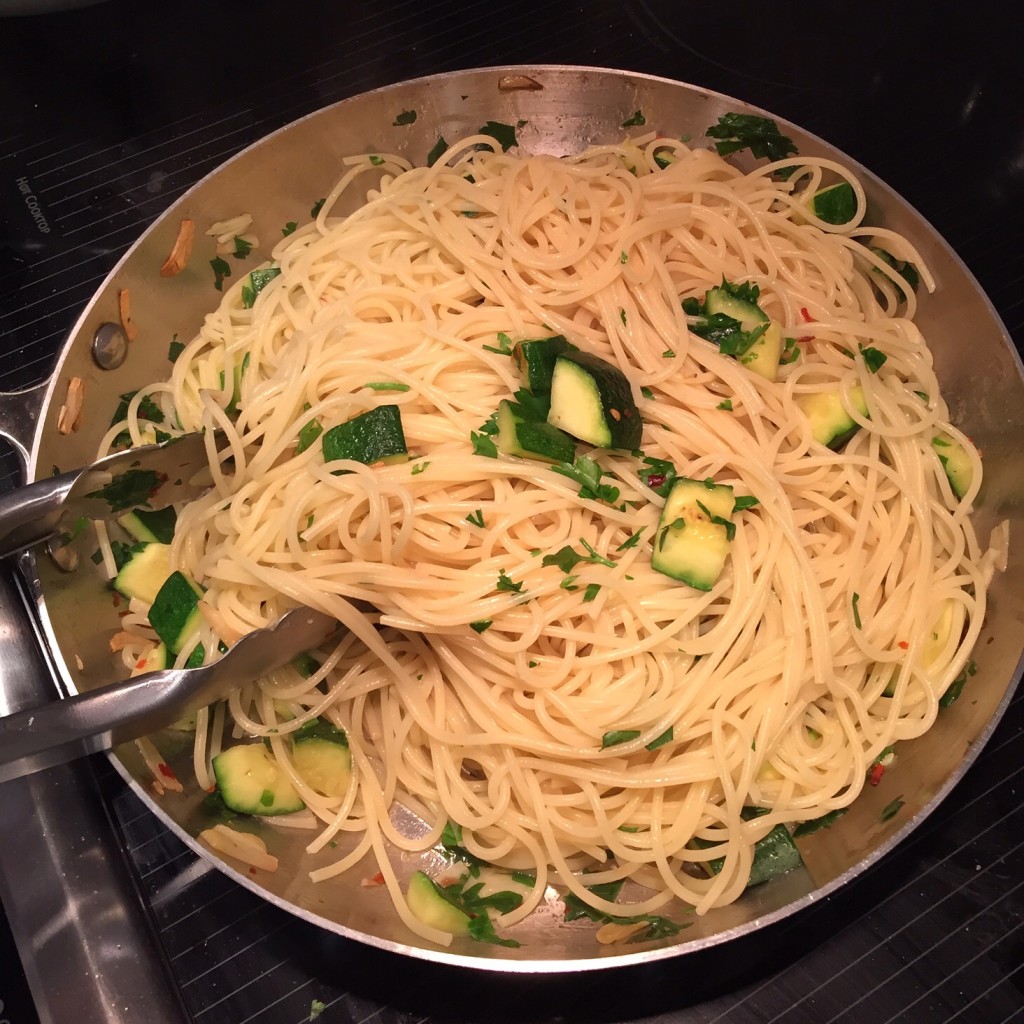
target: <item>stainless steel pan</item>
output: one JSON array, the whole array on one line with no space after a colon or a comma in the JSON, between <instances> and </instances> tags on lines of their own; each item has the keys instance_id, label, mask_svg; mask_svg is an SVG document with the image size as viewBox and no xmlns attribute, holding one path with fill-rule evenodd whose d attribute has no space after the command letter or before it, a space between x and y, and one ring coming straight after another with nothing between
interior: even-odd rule
<instances>
[{"instance_id":1,"label":"stainless steel pan","mask_svg":"<svg viewBox=\"0 0 1024 1024\"><path fill-rule=\"evenodd\" d=\"M168 375L167 346L174 334L189 338L218 300L201 235L207 225L238 213L254 214L256 234L268 245L285 222L305 219L313 201L330 190L345 154L388 150L422 162L440 134L453 140L489 121L524 122L517 135L523 150L563 154L622 136L621 124L639 109L659 132L697 137L725 111L766 112L693 86L617 71L564 67L535 67L458 72L397 85L346 100L288 126L238 155L183 196L123 258L80 318L47 385L31 395L7 396L0 404L0 425L26 455L29 479L90 461L119 394ZM838 824L806 841L805 868L750 891L740 902L697 921L673 942L651 949L598 945L588 925L564 925L555 902L516 932L523 946L516 951L467 941L443 952L426 946L403 928L383 891L361 888L362 871L314 886L306 873L323 861L304 855L305 836L266 826L265 839L282 863L277 873L254 878L218 858L193 838L208 824L194 783L181 795L152 796L146 771L132 748L120 748L113 763L143 800L198 853L267 899L316 924L367 943L437 961L517 971L574 971L674 956L753 931L826 895L885 854L930 812L967 769L1008 703L1020 671L1024 594L1016 584L1022 564L1024 387L1020 362L1000 321L970 274L929 225L904 200L862 168L856 168L869 193L873 221L903 232L915 241L939 282L935 295L922 295L919 323L930 343L954 417L984 451L986 474L976 519L982 540L999 520L1010 520L1010 566L993 584L989 613L975 655L979 670L965 696L944 713L928 735L901 748L898 769L904 812L885 824L879 813L892 794L869 789ZM112 665L106 644L119 620L88 559L66 574L42 553L27 569L43 636L65 692L81 692L109 679ZM94 356L94 338L118 322L118 294L127 288L139 336L118 369L103 370ZM158 276L184 216L197 224L196 249L186 270L172 279ZM64 435L58 429L59 410L72 377L85 381L85 411L79 431ZM833 156L857 166L818 138L780 121L803 153ZM182 780L189 779L190 747L168 735L158 741ZM401 869L409 873L418 865L406 858Z\"/></svg>"}]
</instances>

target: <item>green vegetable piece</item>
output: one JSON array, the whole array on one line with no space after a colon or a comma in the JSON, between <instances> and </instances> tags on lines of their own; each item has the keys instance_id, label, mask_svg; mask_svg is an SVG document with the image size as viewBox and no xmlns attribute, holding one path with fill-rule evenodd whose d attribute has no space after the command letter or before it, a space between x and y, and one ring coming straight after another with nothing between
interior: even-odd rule
<instances>
[{"instance_id":1,"label":"green vegetable piece","mask_svg":"<svg viewBox=\"0 0 1024 1024\"><path fill-rule=\"evenodd\" d=\"M829 224L838 226L846 224L852 221L857 211L857 199L853 188L849 182L844 181L813 193L810 202L810 209L820 219Z\"/></svg>"},{"instance_id":2,"label":"green vegetable piece","mask_svg":"<svg viewBox=\"0 0 1024 1024\"><path fill-rule=\"evenodd\" d=\"M393 122L393 126L406 126L414 124L417 119L417 111L413 110L404 110L398 114Z\"/></svg>"},{"instance_id":3,"label":"green vegetable piece","mask_svg":"<svg viewBox=\"0 0 1024 1024\"><path fill-rule=\"evenodd\" d=\"M498 431L496 438L497 448L507 454L549 463L571 462L575 455L575 444L566 434L546 422L538 422L525 415L521 405L504 400L499 405L497 421Z\"/></svg>"},{"instance_id":4,"label":"green vegetable piece","mask_svg":"<svg viewBox=\"0 0 1024 1024\"><path fill-rule=\"evenodd\" d=\"M503 152L506 152L517 145L516 126L489 120L479 130L479 134L490 136L498 142Z\"/></svg>"},{"instance_id":5,"label":"green vegetable piece","mask_svg":"<svg viewBox=\"0 0 1024 1024\"><path fill-rule=\"evenodd\" d=\"M791 139L781 134L774 120L753 115L730 112L719 117L717 124L706 129L706 136L723 141L715 142L715 147L720 156L725 156L748 147L754 157L777 161L799 152Z\"/></svg>"},{"instance_id":6,"label":"green vegetable piece","mask_svg":"<svg viewBox=\"0 0 1024 1024\"><path fill-rule=\"evenodd\" d=\"M515 343L512 353L513 360L522 377L525 386L535 394L550 393L556 357L566 352L578 350L563 335L556 335L548 338L522 340Z\"/></svg>"},{"instance_id":7,"label":"green vegetable piece","mask_svg":"<svg viewBox=\"0 0 1024 1024\"><path fill-rule=\"evenodd\" d=\"M551 403L548 422L571 435L598 447L632 449L639 446L642 435L642 422L626 377L618 367L592 354L580 352L566 352L557 356L552 378Z\"/></svg>"},{"instance_id":8,"label":"green vegetable piece","mask_svg":"<svg viewBox=\"0 0 1024 1024\"><path fill-rule=\"evenodd\" d=\"M400 408L396 405L380 405L330 429L323 434L322 447L325 461L329 463L341 459L357 461L369 465L382 464L386 465L408 461L408 453L401 421ZM341 475L346 470L337 470L334 475Z\"/></svg>"},{"instance_id":9,"label":"green vegetable piece","mask_svg":"<svg viewBox=\"0 0 1024 1024\"><path fill-rule=\"evenodd\" d=\"M279 267L269 267L252 271L248 276L247 281L243 286L241 291L242 301L244 308L252 308L257 297L273 279L280 275L281 271Z\"/></svg>"},{"instance_id":10,"label":"green vegetable piece","mask_svg":"<svg viewBox=\"0 0 1024 1024\"><path fill-rule=\"evenodd\" d=\"M614 730L605 733L602 738L601 749L605 749L614 746L629 742L641 736L641 730Z\"/></svg>"}]
</instances>

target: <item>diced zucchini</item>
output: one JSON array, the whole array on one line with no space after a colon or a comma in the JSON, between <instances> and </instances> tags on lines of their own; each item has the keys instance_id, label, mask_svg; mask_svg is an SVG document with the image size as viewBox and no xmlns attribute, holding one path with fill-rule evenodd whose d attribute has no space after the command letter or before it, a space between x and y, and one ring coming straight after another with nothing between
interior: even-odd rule
<instances>
[{"instance_id":1,"label":"diced zucchini","mask_svg":"<svg viewBox=\"0 0 1024 1024\"><path fill-rule=\"evenodd\" d=\"M330 462L342 459L357 461L368 465L401 463L408 461L408 453L402 425L399 407L393 403L376 407L328 430L322 435L322 447L325 461ZM344 470L335 472L339 476Z\"/></svg>"},{"instance_id":2,"label":"diced zucchini","mask_svg":"<svg viewBox=\"0 0 1024 1024\"><path fill-rule=\"evenodd\" d=\"M815 192L811 198L809 205L812 212L821 220L833 225L842 225L852 221L857 211L856 195L850 183L844 181Z\"/></svg>"},{"instance_id":3,"label":"diced zucchini","mask_svg":"<svg viewBox=\"0 0 1024 1024\"><path fill-rule=\"evenodd\" d=\"M824 392L798 396L796 401L810 422L812 437L821 444L838 451L861 426L850 415L843 401L842 393L837 389ZM863 390L858 386L853 386L848 392L851 405L864 417L868 417L868 409Z\"/></svg>"},{"instance_id":4,"label":"diced zucchini","mask_svg":"<svg viewBox=\"0 0 1024 1024\"><path fill-rule=\"evenodd\" d=\"M531 420L524 413L521 406L504 399L499 405L496 419L498 432L494 439L498 449L508 454L551 463L565 462L572 463L575 456L575 445L567 435L549 423Z\"/></svg>"},{"instance_id":5,"label":"diced zucchini","mask_svg":"<svg viewBox=\"0 0 1024 1024\"><path fill-rule=\"evenodd\" d=\"M953 630L956 619L956 602L952 599L945 599L930 629L920 650L919 663L926 669L932 666L945 648ZM882 694L887 697L894 696L899 672L894 671L891 679Z\"/></svg>"},{"instance_id":6,"label":"diced zucchini","mask_svg":"<svg viewBox=\"0 0 1024 1024\"><path fill-rule=\"evenodd\" d=\"M748 369L770 381L776 380L782 354L783 342L781 327L777 321L770 321L767 328L746 352L738 357L738 361Z\"/></svg>"},{"instance_id":7,"label":"diced zucchini","mask_svg":"<svg viewBox=\"0 0 1024 1024\"><path fill-rule=\"evenodd\" d=\"M656 570L700 590L710 591L720 575L729 553L734 528L731 517L735 505L732 486L707 483L686 478L677 478L670 491L655 534L651 565Z\"/></svg>"},{"instance_id":8,"label":"diced zucchini","mask_svg":"<svg viewBox=\"0 0 1024 1024\"><path fill-rule=\"evenodd\" d=\"M641 445L642 423L627 379L618 367L590 353L574 352L557 355L552 379L551 404L548 421L551 425L595 446L607 448L636 449Z\"/></svg>"},{"instance_id":9,"label":"diced zucchini","mask_svg":"<svg viewBox=\"0 0 1024 1024\"><path fill-rule=\"evenodd\" d=\"M213 768L218 790L225 805L236 812L249 815L272 816L291 813L304 809L305 804L292 785L288 777L262 743L233 746L213 758Z\"/></svg>"},{"instance_id":10,"label":"diced zucchini","mask_svg":"<svg viewBox=\"0 0 1024 1024\"><path fill-rule=\"evenodd\" d=\"M413 915L429 927L455 935L468 935L470 918L467 914L448 901L436 883L421 871L417 871L411 876L406 894L409 908Z\"/></svg>"},{"instance_id":11,"label":"diced zucchini","mask_svg":"<svg viewBox=\"0 0 1024 1024\"><path fill-rule=\"evenodd\" d=\"M238 411L238 407L241 397L241 382L250 362L250 354L246 352L240 363L235 364L233 371L233 388L231 401L224 411L229 415L235 415ZM223 388L223 373L221 384Z\"/></svg>"},{"instance_id":12,"label":"diced zucchini","mask_svg":"<svg viewBox=\"0 0 1024 1024\"><path fill-rule=\"evenodd\" d=\"M168 544L172 541L176 524L176 513L172 505L162 509L151 511L136 509L118 518L120 525L139 541L149 543L154 542Z\"/></svg>"},{"instance_id":13,"label":"diced zucchini","mask_svg":"<svg viewBox=\"0 0 1024 1024\"><path fill-rule=\"evenodd\" d=\"M352 775L352 756L347 742L339 742L316 735L301 736L296 734L292 747L292 761L297 772L319 793L340 799L348 792L348 785Z\"/></svg>"},{"instance_id":14,"label":"diced zucchini","mask_svg":"<svg viewBox=\"0 0 1024 1024\"><path fill-rule=\"evenodd\" d=\"M770 319L755 302L750 302L736 296L725 285L710 289L706 294L703 309L704 315L724 314L740 322L743 331L749 332Z\"/></svg>"},{"instance_id":15,"label":"diced zucchini","mask_svg":"<svg viewBox=\"0 0 1024 1024\"><path fill-rule=\"evenodd\" d=\"M168 576L153 600L149 616L151 625L171 654L177 654L192 635L199 629L202 619L198 606L204 590L178 570Z\"/></svg>"},{"instance_id":16,"label":"diced zucchini","mask_svg":"<svg viewBox=\"0 0 1024 1024\"><path fill-rule=\"evenodd\" d=\"M169 560L170 545L160 543L148 543L135 549L114 580L114 586L117 591L128 598L136 598L152 605L170 573Z\"/></svg>"},{"instance_id":17,"label":"diced zucchini","mask_svg":"<svg viewBox=\"0 0 1024 1024\"><path fill-rule=\"evenodd\" d=\"M529 390L536 394L546 393L550 391L556 357L564 352L577 351L577 347L568 342L564 336L558 335L548 338L518 341L513 348L512 358L522 377L524 383Z\"/></svg>"},{"instance_id":18,"label":"diced zucchini","mask_svg":"<svg viewBox=\"0 0 1024 1024\"><path fill-rule=\"evenodd\" d=\"M291 664L303 677L308 678L317 672L322 665L306 651L293 659Z\"/></svg>"},{"instance_id":19,"label":"diced zucchini","mask_svg":"<svg viewBox=\"0 0 1024 1024\"><path fill-rule=\"evenodd\" d=\"M941 462L954 494L962 499L969 489L973 479L973 465L970 457L964 447L947 434L943 433L932 439L932 444Z\"/></svg>"}]
</instances>

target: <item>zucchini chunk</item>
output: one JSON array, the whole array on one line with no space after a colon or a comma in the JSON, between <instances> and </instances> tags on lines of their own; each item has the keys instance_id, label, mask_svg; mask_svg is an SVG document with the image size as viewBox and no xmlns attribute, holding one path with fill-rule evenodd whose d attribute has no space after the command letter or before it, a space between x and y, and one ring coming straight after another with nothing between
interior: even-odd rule
<instances>
[{"instance_id":1,"label":"zucchini chunk","mask_svg":"<svg viewBox=\"0 0 1024 1024\"><path fill-rule=\"evenodd\" d=\"M627 379L618 367L592 354L580 352L567 353L556 356L551 389L551 406L547 421L553 426L597 447L635 449L641 445L642 423Z\"/></svg>"},{"instance_id":2,"label":"zucchini chunk","mask_svg":"<svg viewBox=\"0 0 1024 1024\"><path fill-rule=\"evenodd\" d=\"M732 486L707 483L686 478L677 478L670 491L656 531L651 565L655 570L703 591L710 591L721 573L727 559L734 530L731 517L735 505Z\"/></svg>"},{"instance_id":3,"label":"zucchini chunk","mask_svg":"<svg viewBox=\"0 0 1024 1024\"><path fill-rule=\"evenodd\" d=\"M770 381L776 380L782 354L783 342L781 327L777 321L770 321L767 328L743 355L739 356L738 361L748 369Z\"/></svg>"},{"instance_id":4,"label":"zucchini chunk","mask_svg":"<svg viewBox=\"0 0 1024 1024\"><path fill-rule=\"evenodd\" d=\"M322 449L326 463L342 459L361 462L368 465L401 463L408 461L408 452L401 421L400 411L397 405L389 404L376 407L326 431L322 438ZM348 471L340 470L334 473L340 475Z\"/></svg>"},{"instance_id":5,"label":"zucchini chunk","mask_svg":"<svg viewBox=\"0 0 1024 1024\"><path fill-rule=\"evenodd\" d=\"M135 509L117 520L124 529L139 541L147 543L157 543L168 544L172 541L176 524L176 513L173 507L169 506L162 509L151 511Z\"/></svg>"},{"instance_id":6,"label":"zucchini chunk","mask_svg":"<svg viewBox=\"0 0 1024 1024\"><path fill-rule=\"evenodd\" d=\"M520 373L526 387L535 394L546 393L550 391L556 357L562 353L579 350L561 334L548 338L518 341L513 347L512 359Z\"/></svg>"},{"instance_id":7,"label":"zucchini chunk","mask_svg":"<svg viewBox=\"0 0 1024 1024\"><path fill-rule=\"evenodd\" d=\"M341 742L316 733L302 736L300 729L293 742L292 759L298 773L312 788L326 796L340 799L348 792L351 776L351 754L343 732L336 730L341 736Z\"/></svg>"},{"instance_id":8,"label":"zucchini chunk","mask_svg":"<svg viewBox=\"0 0 1024 1024\"><path fill-rule=\"evenodd\" d=\"M973 465L969 455L962 445L947 434L942 433L933 438L931 443L938 456L954 494L962 499L969 489L973 479Z\"/></svg>"},{"instance_id":9,"label":"zucchini chunk","mask_svg":"<svg viewBox=\"0 0 1024 1024\"><path fill-rule=\"evenodd\" d=\"M703 310L705 315L709 317L715 314L723 314L740 322L743 331L748 332L769 321L768 317L756 302L748 301L735 295L733 286L727 287L723 285L711 289L706 293Z\"/></svg>"},{"instance_id":10,"label":"zucchini chunk","mask_svg":"<svg viewBox=\"0 0 1024 1024\"><path fill-rule=\"evenodd\" d=\"M136 598L152 605L170 573L169 560L170 545L162 543L148 543L135 549L114 580L114 588L127 598Z\"/></svg>"},{"instance_id":11,"label":"zucchini chunk","mask_svg":"<svg viewBox=\"0 0 1024 1024\"><path fill-rule=\"evenodd\" d=\"M818 191L813 194L809 203L810 210L821 220L832 225L843 225L852 221L857 211L857 202L855 193L849 182L844 181Z\"/></svg>"},{"instance_id":12,"label":"zucchini chunk","mask_svg":"<svg viewBox=\"0 0 1024 1024\"><path fill-rule=\"evenodd\" d=\"M575 445L567 435L547 422L530 420L524 413L521 406L503 399L498 408L496 422L499 429L494 441L500 450L508 454L550 463L568 462L572 463L575 457Z\"/></svg>"},{"instance_id":13,"label":"zucchini chunk","mask_svg":"<svg viewBox=\"0 0 1024 1024\"><path fill-rule=\"evenodd\" d=\"M810 422L812 436L814 440L833 450L839 450L860 428L860 424L851 417L844 404L841 392L837 389L820 393L798 396L796 401ZM864 416L868 417L868 408L863 391L858 385L849 389L849 397L854 409Z\"/></svg>"},{"instance_id":14,"label":"zucchini chunk","mask_svg":"<svg viewBox=\"0 0 1024 1024\"><path fill-rule=\"evenodd\" d=\"M213 770L221 797L228 808L242 814L268 816L292 813L303 809L305 805L288 778L262 743L233 746L213 758Z\"/></svg>"},{"instance_id":15,"label":"zucchini chunk","mask_svg":"<svg viewBox=\"0 0 1024 1024\"><path fill-rule=\"evenodd\" d=\"M447 900L437 884L421 871L415 871L410 879L406 895L410 911L422 922L428 926L455 935L468 935L470 918L467 914Z\"/></svg>"},{"instance_id":16,"label":"zucchini chunk","mask_svg":"<svg viewBox=\"0 0 1024 1024\"><path fill-rule=\"evenodd\" d=\"M150 623L171 654L177 654L192 635L199 629L202 619L198 606L203 593L202 588L178 570L168 576L154 598L150 611Z\"/></svg>"}]
</instances>

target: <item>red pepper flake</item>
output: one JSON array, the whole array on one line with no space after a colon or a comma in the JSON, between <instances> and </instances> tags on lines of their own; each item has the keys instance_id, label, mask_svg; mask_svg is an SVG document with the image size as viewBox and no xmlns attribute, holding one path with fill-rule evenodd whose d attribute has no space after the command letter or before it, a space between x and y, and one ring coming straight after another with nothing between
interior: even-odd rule
<instances>
[{"instance_id":1,"label":"red pepper flake","mask_svg":"<svg viewBox=\"0 0 1024 1024\"><path fill-rule=\"evenodd\" d=\"M146 663L146 658L142 657L136 662L135 667L136 669L140 669L144 667Z\"/></svg>"},{"instance_id":2,"label":"red pepper flake","mask_svg":"<svg viewBox=\"0 0 1024 1024\"><path fill-rule=\"evenodd\" d=\"M900 649L907 650L909 647L909 643L906 641L899 641L897 645Z\"/></svg>"},{"instance_id":3,"label":"red pepper flake","mask_svg":"<svg viewBox=\"0 0 1024 1024\"><path fill-rule=\"evenodd\" d=\"M252 875L256 875L257 871L256 867L252 866L250 866L248 870L248 872Z\"/></svg>"},{"instance_id":4,"label":"red pepper flake","mask_svg":"<svg viewBox=\"0 0 1024 1024\"><path fill-rule=\"evenodd\" d=\"M814 336L807 335L809 336L800 336L795 340L799 343L808 343L814 340Z\"/></svg>"},{"instance_id":5,"label":"red pepper flake","mask_svg":"<svg viewBox=\"0 0 1024 1024\"><path fill-rule=\"evenodd\" d=\"M120 595L116 591L113 595L113 606L116 608L120 606Z\"/></svg>"},{"instance_id":6,"label":"red pepper flake","mask_svg":"<svg viewBox=\"0 0 1024 1024\"><path fill-rule=\"evenodd\" d=\"M172 779L176 779L176 776L172 768L164 762L162 762L158 765L158 769L163 776Z\"/></svg>"},{"instance_id":7,"label":"red pepper flake","mask_svg":"<svg viewBox=\"0 0 1024 1024\"><path fill-rule=\"evenodd\" d=\"M650 474L647 479L647 484L652 490L663 485L666 479L664 474Z\"/></svg>"},{"instance_id":8,"label":"red pepper flake","mask_svg":"<svg viewBox=\"0 0 1024 1024\"><path fill-rule=\"evenodd\" d=\"M879 763L875 763L870 768L868 776L868 782L873 786L877 786L881 780L885 772L885 766Z\"/></svg>"},{"instance_id":9,"label":"red pepper flake","mask_svg":"<svg viewBox=\"0 0 1024 1024\"><path fill-rule=\"evenodd\" d=\"M800 307L800 313L805 322L813 322L813 318L806 307Z\"/></svg>"},{"instance_id":10,"label":"red pepper flake","mask_svg":"<svg viewBox=\"0 0 1024 1024\"><path fill-rule=\"evenodd\" d=\"M379 871L372 876L365 878L361 880L361 886L366 888L373 887L378 887L385 884L385 880L382 872Z\"/></svg>"}]
</instances>

